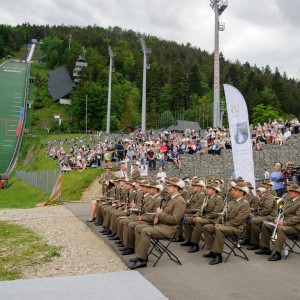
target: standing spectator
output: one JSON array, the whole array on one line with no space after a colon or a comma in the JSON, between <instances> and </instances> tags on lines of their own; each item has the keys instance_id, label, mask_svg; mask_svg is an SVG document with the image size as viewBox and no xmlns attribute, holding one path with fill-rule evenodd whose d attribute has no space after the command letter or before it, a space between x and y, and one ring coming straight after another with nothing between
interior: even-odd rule
<instances>
[{"instance_id":1,"label":"standing spectator","mask_svg":"<svg viewBox=\"0 0 300 300\"><path fill-rule=\"evenodd\" d=\"M273 184L272 188L275 192L276 191L278 197L282 197L285 191L284 190L284 176L282 172L281 173L281 168L282 166L280 162L276 162L274 166L274 170L276 170L270 174L270 179L272 180Z\"/></svg>"},{"instance_id":2,"label":"standing spectator","mask_svg":"<svg viewBox=\"0 0 300 300\"><path fill-rule=\"evenodd\" d=\"M159 154L158 152L158 156L157 158L159 162L160 167L163 169L165 169L165 155L162 149L161 148Z\"/></svg>"},{"instance_id":3,"label":"standing spectator","mask_svg":"<svg viewBox=\"0 0 300 300\"><path fill-rule=\"evenodd\" d=\"M149 169L151 170L155 170L156 168L156 163L154 153L155 155L153 148L151 147L150 146L147 152L147 159L149 163Z\"/></svg>"}]
</instances>

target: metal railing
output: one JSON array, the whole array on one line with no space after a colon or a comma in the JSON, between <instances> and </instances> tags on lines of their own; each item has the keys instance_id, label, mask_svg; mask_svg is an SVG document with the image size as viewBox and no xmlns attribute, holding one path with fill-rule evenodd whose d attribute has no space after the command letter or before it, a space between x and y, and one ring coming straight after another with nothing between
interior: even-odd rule
<instances>
[{"instance_id":1,"label":"metal railing","mask_svg":"<svg viewBox=\"0 0 300 300\"><path fill-rule=\"evenodd\" d=\"M37 188L42 190L46 193L51 193L60 173L59 170L52 170L50 171L32 172L20 171L16 171L16 177L24 181L30 185Z\"/></svg>"}]
</instances>

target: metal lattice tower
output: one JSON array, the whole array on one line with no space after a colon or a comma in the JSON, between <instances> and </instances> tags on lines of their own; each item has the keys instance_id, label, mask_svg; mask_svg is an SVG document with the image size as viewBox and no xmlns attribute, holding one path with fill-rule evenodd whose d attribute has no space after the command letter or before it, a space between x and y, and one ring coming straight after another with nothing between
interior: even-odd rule
<instances>
[{"instance_id":1,"label":"metal lattice tower","mask_svg":"<svg viewBox=\"0 0 300 300\"><path fill-rule=\"evenodd\" d=\"M113 63L114 65L114 56L116 56L116 55L112 50L110 45L108 48L108 50L110 58L109 76L108 96L107 111L107 118L106 131L109 135L110 131L110 127L111 109L111 86L112 76L112 72L114 72Z\"/></svg>"},{"instance_id":2,"label":"metal lattice tower","mask_svg":"<svg viewBox=\"0 0 300 300\"><path fill-rule=\"evenodd\" d=\"M142 51L144 55L143 68L143 82L142 101L142 107L141 126L141 131L146 131L146 70L150 68L150 64L148 62L149 54L153 53L151 52L153 51L149 48L147 48L144 37L142 37L138 40L140 40Z\"/></svg>"},{"instance_id":3,"label":"metal lattice tower","mask_svg":"<svg viewBox=\"0 0 300 300\"><path fill-rule=\"evenodd\" d=\"M215 13L215 38L214 61L214 96L213 119L213 127L215 127L220 126L221 122L220 107L220 75L219 54L219 31L224 31L225 29L225 24L221 22L219 22L219 17L224 11L227 7L228 5L228 1L226 0L210 0L210 5L214 11Z\"/></svg>"}]
</instances>

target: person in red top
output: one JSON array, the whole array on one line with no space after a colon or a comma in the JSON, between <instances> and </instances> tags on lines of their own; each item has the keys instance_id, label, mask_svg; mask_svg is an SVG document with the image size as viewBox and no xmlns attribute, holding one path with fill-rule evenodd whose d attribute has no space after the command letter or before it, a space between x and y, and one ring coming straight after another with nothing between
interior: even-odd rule
<instances>
[{"instance_id":1,"label":"person in red top","mask_svg":"<svg viewBox=\"0 0 300 300\"><path fill-rule=\"evenodd\" d=\"M149 148L147 152L147 159L149 163L149 169L151 170L155 170L156 168L156 162L154 154L154 151L152 147L149 147Z\"/></svg>"}]
</instances>

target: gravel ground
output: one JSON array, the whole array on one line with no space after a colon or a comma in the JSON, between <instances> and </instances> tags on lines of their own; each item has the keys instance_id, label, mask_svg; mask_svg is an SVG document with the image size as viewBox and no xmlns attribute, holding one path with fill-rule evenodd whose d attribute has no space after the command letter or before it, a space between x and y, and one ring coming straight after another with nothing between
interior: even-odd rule
<instances>
[{"instance_id":1,"label":"gravel ground","mask_svg":"<svg viewBox=\"0 0 300 300\"><path fill-rule=\"evenodd\" d=\"M29 209L20 209L0 210L0 220L9 222L21 225L32 230L41 236L48 244L56 246L62 246L60 253L61 257L54 257L51 262L41 265L26 267L23 271L23 279L73 275L99 273L121 271L127 270L126 266L107 244L98 237L82 222L67 209L63 206L52 206L40 207Z\"/></svg>"}]
</instances>

